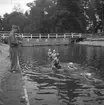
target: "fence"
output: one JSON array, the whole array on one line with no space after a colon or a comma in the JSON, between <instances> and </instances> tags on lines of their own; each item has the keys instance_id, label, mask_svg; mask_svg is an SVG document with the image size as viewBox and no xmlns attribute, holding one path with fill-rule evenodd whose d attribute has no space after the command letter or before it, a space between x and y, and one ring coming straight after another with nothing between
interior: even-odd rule
<instances>
[{"instance_id":1,"label":"fence","mask_svg":"<svg viewBox=\"0 0 104 105\"><path fill-rule=\"evenodd\" d=\"M71 37L69 38L80 37L78 38L82 37L86 37L84 38L91 37L93 38L98 37L104 37L104 33L98 33L94 34L90 33L32 33L34 34L26 33L18 33L20 34L16 36L18 37L25 38L32 38L30 39L35 38L40 38L38 39L45 38L49 38L47 39L52 38L68 38ZM3 32L0 31L0 38L3 38L4 39L9 36L9 31L4 31L6 32L1 31Z\"/></svg>"},{"instance_id":2,"label":"fence","mask_svg":"<svg viewBox=\"0 0 104 105\"><path fill-rule=\"evenodd\" d=\"M32 38L30 39L35 38L40 38L38 39L45 38L49 38L47 39L52 38L67 38L71 37L72 38L77 37L81 38L79 37L82 37L82 34L80 33L58 33L57 35L57 33L43 34L38 34L34 33L36 34L32 34L24 33L25 34L19 33L21 34L17 34L17 37L24 38ZM2 33L1 37L4 39L10 35L7 33Z\"/></svg>"}]
</instances>

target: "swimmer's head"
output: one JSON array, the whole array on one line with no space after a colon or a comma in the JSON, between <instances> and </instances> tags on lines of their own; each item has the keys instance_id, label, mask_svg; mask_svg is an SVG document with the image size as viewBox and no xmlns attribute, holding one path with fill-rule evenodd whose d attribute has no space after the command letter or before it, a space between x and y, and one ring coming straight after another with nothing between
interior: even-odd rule
<instances>
[{"instance_id":1,"label":"swimmer's head","mask_svg":"<svg viewBox=\"0 0 104 105\"><path fill-rule=\"evenodd\" d=\"M47 50L50 51L51 51L51 49Z\"/></svg>"},{"instance_id":2,"label":"swimmer's head","mask_svg":"<svg viewBox=\"0 0 104 105\"><path fill-rule=\"evenodd\" d=\"M57 51L53 50L53 54L54 53Z\"/></svg>"},{"instance_id":3,"label":"swimmer's head","mask_svg":"<svg viewBox=\"0 0 104 105\"><path fill-rule=\"evenodd\" d=\"M91 76L91 73L86 73L87 76Z\"/></svg>"},{"instance_id":4,"label":"swimmer's head","mask_svg":"<svg viewBox=\"0 0 104 105\"><path fill-rule=\"evenodd\" d=\"M69 65L73 65L73 62L70 62Z\"/></svg>"}]
</instances>

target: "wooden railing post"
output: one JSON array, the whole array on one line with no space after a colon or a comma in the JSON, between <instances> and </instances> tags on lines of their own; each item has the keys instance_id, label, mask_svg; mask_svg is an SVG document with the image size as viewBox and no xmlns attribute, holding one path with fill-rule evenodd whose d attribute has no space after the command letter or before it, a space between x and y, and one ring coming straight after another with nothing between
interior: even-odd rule
<instances>
[{"instance_id":1,"label":"wooden railing post","mask_svg":"<svg viewBox=\"0 0 104 105\"><path fill-rule=\"evenodd\" d=\"M56 38L58 38L58 34L56 34Z\"/></svg>"},{"instance_id":2,"label":"wooden railing post","mask_svg":"<svg viewBox=\"0 0 104 105\"><path fill-rule=\"evenodd\" d=\"M5 35L3 34L2 38L3 36L3 39L5 39Z\"/></svg>"},{"instance_id":3,"label":"wooden railing post","mask_svg":"<svg viewBox=\"0 0 104 105\"><path fill-rule=\"evenodd\" d=\"M80 34L79 32L79 38L83 37L82 36L81 32Z\"/></svg>"},{"instance_id":4,"label":"wooden railing post","mask_svg":"<svg viewBox=\"0 0 104 105\"><path fill-rule=\"evenodd\" d=\"M48 38L49 40L50 36L48 33Z\"/></svg>"},{"instance_id":5,"label":"wooden railing post","mask_svg":"<svg viewBox=\"0 0 104 105\"><path fill-rule=\"evenodd\" d=\"M66 38L66 34L64 34L64 40Z\"/></svg>"},{"instance_id":6,"label":"wooden railing post","mask_svg":"<svg viewBox=\"0 0 104 105\"><path fill-rule=\"evenodd\" d=\"M39 38L41 39L41 34L39 34Z\"/></svg>"},{"instance_id":7,"label":"wooden railing post","mask_svg":"<svg viewBox=\"0 0 104 105\"><path fill-rule=\"evenodd\" d=\"M71 33L72 39L73 37L73 33Z\"/></svg>"},{"instance_id":8,"label":"wooden railing post","mask_svg":"<svg viewBox=\"0 0 104 105\"><path fill-rule=\"evenodd\" d=\"M32 38L32 33L31 35L31 40Z\"/></svg>"},{"instance_id":9,"label":"wooden railing post","mask_svg":"<svg viewBox=\"0 0 104 105\"><path fill-rule=\"evenodd\" d=\"M22 33L22 39L24 37Z\"/></svg>"}]
</instances>

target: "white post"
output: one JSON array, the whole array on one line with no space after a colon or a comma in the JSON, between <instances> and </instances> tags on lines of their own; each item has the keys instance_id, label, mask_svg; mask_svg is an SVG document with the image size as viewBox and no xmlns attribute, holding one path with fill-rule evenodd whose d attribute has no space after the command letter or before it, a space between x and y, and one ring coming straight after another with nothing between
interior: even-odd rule
<instances>
[{"instance_id":1,"label":"white post","mask_svg":"<svg viewBox=\"0 0 104 105\"><path fill-rule=\"evenodd\" d=\"M64 40L66 38L66 34L64 34Z\"/></svg>"},{"instance_id":2,"label":"white post","mask_svg":"<svg viewBox=\"0 0 104 105\"><path fill-rule=\"evenodd\" d=\"M22 39L24 37L22 33Z\"/></svg>"},{"instance_id":3,"label":"white post","mask_svg":"<svg viewBox=\"0 0 104 105\"><path fill-rule=\"evenodd\" d=\"M39 38L41 39L41 34L39 34Z\"/></svg>"},{"instance_id":4,"label":"white post","mask_svg":"<svg viewBox=\"0 0 104 105\"><path fill-rule=\"evenodd\" d=\"M56 34L56 38L58 38L58 34Z\"/></svg>"},{"instance_id":5,"label":"white post","mask_svg":"<svg viewBox=\"0 0 104 105\"><path fill-rule=\"evenodd\" d=\"M50 36L48 33L48 38L49 40Z\"/></svg>"},{"instance_id":6,"label":"white post","mask_svg":"<svg viewBox=\"0 0 104 105\"><path fill-rule=\"evenodd\" d=\"M79 38L83 37L82 36L81 32L80 34L79 32Z\"/></svg>"},{"instance_id":7,"label":"white post","mask_svg":"<svg viewBox=\"0 0 104 105\"><path fill-rule=\"evenodd\" d=\"M32 33L31 35L31 40L32 38Z\"/></svg>"},{"instance_id":8,"label":"white post","mask_svg":"<svg viewBox=\"0 0 104 105\"><path fill-rule=\"evenodd\" d=\"M71 33L72 39L73 37L73 33Z\"/></svg>"},{"instance_id":9,"label":"white post","mask_svg":"<svg viewBox=\"0 0 104 105\"><path fill-rule=\"evenodd\" d=\"M3 39L5 39L5 35L3 34L2 38L3 36Z\"/></svg>"}]
</instances>

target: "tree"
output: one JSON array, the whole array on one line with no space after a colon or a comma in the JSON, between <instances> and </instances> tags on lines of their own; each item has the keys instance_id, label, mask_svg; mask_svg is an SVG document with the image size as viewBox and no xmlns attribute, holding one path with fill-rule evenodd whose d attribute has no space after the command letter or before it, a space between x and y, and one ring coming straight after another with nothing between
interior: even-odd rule
<instances>
[{"instance_id":1,"label":"tree","mask_svg":"<svg viewBox=\"0 0 104 105\"><path fill-rule=\"evenodd\" d=\"M2 24L2 17L0 15L0 30L1 32L3 27Z\"/></svg>"},{"instance_id":2,"label":"tree","mask_svg":"<svg viewBox=\"0 0 104 105\"><path fill-rule=\"evenodd\" d=\"M40 32L41 33L50 32L50 24L49 19L50 21L49 17L53 14L51 13L54 12L52 8L55 4L54 5L55 1L53 3L53 0L37 0L31 3L26 4L30 7L30 11L29 20L31 20L30 23L33 30L32 32Z\"/></svg>"},{"instance_id":3,"label":"tree","mask_svg":"<svg viewBox=\"0 0 104 105\"><path fill-rule=\"evenodd\" d=\"M5 13L3 17L2 24L4 29L2 30L5 31L10 31L12 26L9 22L10 18L8 13Z\"/></svg>"},{"instance_id":4,"label":"tree","mask_svg":"<svg viewBox=\"0 0 104 105\"><path fill-rule=\"evenodd\" d=\"M62 28L61 29L61 32L63 29L63 32L70 32L68 31L73 32L85 32L86 28L86 17L84 16L84 12L82 7L81 4L80 0L58 0L58 6L57 4L58 10L58 15L57 13L58 20L57 18L58 22L57 20L58 27Z\"/></svg>"},{"instance_id":5,"label":"tree","mask_svg":"<svg viewBox=\"0 0 104 105\"><path fill-rule=\"evenodd\" d=\"M27 22L27 20L26 16L22 13L14 11L15 12L13 12L10 14L5 14L3 20L3 26L5 31L10 31L12 26L12 24L18 25L20 28L22 33L23 31L23 30Z\"/></svg>"},{"instance_id":6,"label":"tree","mask_svg":"<svg viewBox=\"0 0 104 105\"><path fill-rule=\"evenodd\" d=\"M103 27L101 26L104 26L103 24L104 24L103 20L104 18L104 14L103 16L104 10L104 4L103 0L82 0L82 4L84 8L85 14L87 17L87 18L89 29L90 30L94 33L95 33L99 30L97 29L101 29L102 31Z\"/></svg>"},{"instance_id":7,"label":"tree","mask_svg":"<svg viewBox=\"0 0 104 105\"><path fill-rule=\"evenodd\" d=\"M13 9L13 12L18 12L23 13L23 9L22 9L20 4L19 3L15 5Z\"/></svg>"},{"instance_id":8,"label":"tree","mask_svg":"<svg viewBox=\"0 0 104 105\"><path fill-rule=\"evenodd\" d=\"M7 31L11 29L12 24L15 24L19 26L21 30L21 32L38 33L60 33L75 32L82 33L87 32L91 32L96 33L100 27L100 29L103 29L104 25L104 20L103 22L104 16L104 7L103 9L104 4L103 0L35 0L35 1L28 3L27 4L27 5L30 9L30 11L26 11L24 14L23 12L20 5L19 4L14 7L13 12L9 14L5 14L2 20L2 22L4 29L5 30Z\"/></svg>"}]
</instances>

